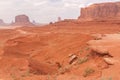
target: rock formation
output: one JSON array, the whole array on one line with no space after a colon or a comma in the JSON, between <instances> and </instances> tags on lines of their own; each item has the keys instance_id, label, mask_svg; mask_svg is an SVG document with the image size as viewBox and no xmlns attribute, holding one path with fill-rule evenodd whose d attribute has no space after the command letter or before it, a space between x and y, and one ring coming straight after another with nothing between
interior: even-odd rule
<instances>
[{"instance_id":1,"label":"rock formation","mask_svg":"<svg viewBox=\"0 0 120 80\"><path fill-rule=\"evenodd\" d=\"M5 26L6 25L2 19L0 19L0 26Z\"/></svg>"},{"instance_id":2,"label":"rock formation","mask_svg":"<svg viewBox=\"0 0 120 80\"><path fill-rule=\"evenodd\" d=\"M0 24L3 23L4 23L2 19L0 19Z\"/></svg>"},{"instance_id":3,"label":"rock formation","mask_svg":"<svg viewBox=\"0 0 120 80\"><path fill-rule=\"evenodd\" d=\"M84 21L88 20L86 21L97 20L119 20L120 18L120 2L113 2L115 3L110 2L109 3L105 3L95 4L89 6L81 9L81 17L80 15L79 20L86 20Z\"/></svg>"},{"instance_id":4,"label":"rock formation","mask_svg":"<svg viewBox=\"0 0 120 80\"><path fill-rule=\"evenodd\" d=\"M58 17L58 22L62 21L61 20L61 17Z\"/></svg>"},{"instance_id":5,"label":"rock formation","mask_svg":"<svg viewBox=\"0 0 120 80\"><path fill-rule=\"evenodd\" d=\"M29 22L29 17L25 15L19 15L15 17L15 22L18 23L29 23L30 21Z\"/></svg>"},{"instance_id":6,"label":"rock formation","mask_svg":"<svg viewBox=\"0 0 120 80\"><path fill-rule=\"evenodd\" d=\"M15 21L14 25L33 25L30 21L28 16L24 15L19 15L15 17Z\"/></svg>"}]
</instances>

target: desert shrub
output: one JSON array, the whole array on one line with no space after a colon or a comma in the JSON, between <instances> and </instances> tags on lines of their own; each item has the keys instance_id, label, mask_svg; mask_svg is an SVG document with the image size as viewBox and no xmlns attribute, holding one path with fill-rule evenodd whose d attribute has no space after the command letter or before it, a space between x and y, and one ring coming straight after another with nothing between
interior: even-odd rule
<instances>
[{"instance_id":1,"label":"desert shrub","mask_svg":"<svg viewBox=\"0 0 120 80\"><path fill-rule=\"evenodd\" d=\"M101 78L100 80L113 80L112 77L103 77L105 78Z\"/></svg>"},{"instance_id":2,"label":"desert shrub","mask_svg":"<svg viewBox=\"0 0 120 80\"><path fill-rule=\"evenodd\" d=\"M12 79L15 80L16 80L16 76L12 74L11 75Z\"/></svg>"},{"instance_id":3,"label":"desert shrub","mask_svg":"<svg viewBox=\"0 0 120 80\"><path fill-rule=\"evenodd\" d=\"M22 77L30 76L30 70L28 70L23 74L20 76Z\"/></svg>"},{"instance_id":4,"label":"desert shrub","mask_svg":"<svg viewBox=\"0 0 120 80\"><path fill-rule=\"evenodd\" d=\"M86 57L82 58L79 58L78 60L78 64L80 64L84 63L88 61L88 58Z\"/></svg>"},{"instance_id":5,"label":"desert shrub","mask_svg":"<svg viewBox=\"0 0 120 80\"><path fill-rule=\"evenodd\" d=\"M86 51L90 49L91 48L87 47L85 49Z\"/></svg>"},{"instance_id":6,"label":"desert shrub","mask_svg":"<svg viewBox=\"0 0 120 80\"><path fill-rule=\"evenodd\" d=\"M72 67L70 66L67 66L59 68L58 72L61 74L64 74L65 72L69 72L69 69Z\"/></svg>"},{"instance_id":7,"label":"desert shrub","mask_svg":"<svg viewBox=\"0 0 120 80\"><path fill-rule=\"evenodd\" d=\"M80 50L80 54L81 54L85 51L82 50Z\"/></svg>"},{"instance_id":8,"label":"desert shrub","mask_svg":"<svg viewBox=\"0 0 120 80\"><path fill-rule=\"evenodd\" d=\"M85 69L83 76L86 77L95 72L95 70L91 68L86 68L88 69Z\"/></svg>"}]
</instances>

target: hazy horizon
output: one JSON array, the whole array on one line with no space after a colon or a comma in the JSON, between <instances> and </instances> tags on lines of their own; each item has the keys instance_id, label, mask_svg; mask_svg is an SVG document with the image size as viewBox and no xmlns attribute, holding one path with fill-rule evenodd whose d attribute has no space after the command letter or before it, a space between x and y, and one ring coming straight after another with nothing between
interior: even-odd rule
<instances>
[{"instance_id":1,"label":"hazy horizon","mask_svg":"<svg viewBox=\"0 0 120 80\"><path fill-rule=\"evenodd\" d=\"M87 6L91 4L98 3L107 2L111 2L120 1L118 0L99 0L101 1L97 0L30 0L32 1L28 0L0 0L0 19L2 19L5 21L3 22L10 23L12 21L14 21L14 17L17 15L24 14L28 16L29 16L29 17L31 21L34 20L37 22L42 23L48 23L52 21L56 21L57 19L57 17L61 17L63 19L73 19L77 18L80 14L80 8L83 7Z\"/></svg>"}]
</instances>

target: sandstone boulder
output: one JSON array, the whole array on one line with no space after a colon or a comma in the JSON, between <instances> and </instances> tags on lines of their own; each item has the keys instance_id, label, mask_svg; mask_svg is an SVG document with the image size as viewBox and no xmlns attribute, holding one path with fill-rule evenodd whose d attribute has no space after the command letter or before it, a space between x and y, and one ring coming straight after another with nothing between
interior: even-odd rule
<instances>
[{"instance_id":1,"label":"sandstone boulder","mask_svg":"<svg viewBox=\"0 0 120 80\"><path fill-rule=\"evenodd\" d=\"M117 61L112 58L104 58L104 60L107 64L112 65L116 63Z\"/></svg>"}]
</instances>

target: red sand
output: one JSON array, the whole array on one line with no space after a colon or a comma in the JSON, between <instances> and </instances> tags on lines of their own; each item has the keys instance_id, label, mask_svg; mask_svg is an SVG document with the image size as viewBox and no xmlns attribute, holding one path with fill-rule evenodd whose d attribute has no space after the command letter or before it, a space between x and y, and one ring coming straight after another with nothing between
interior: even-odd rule
<instances>
[{"instance_id":1,"label":"red sand","mask_svg":"<svg viewBox=\"0 0 120 80\"><path fill-rule=\"evenodd\" d=\"M92 35L99 34L107 34L111 33L111 34L115 33L119 33L120 29L120 26L119 21L110 21L108 22L79 22L81 23L75 22L61 22L50 25L44 26L46 27L24 27L13 29L1 29L0 32L0 42L0 65L1 63L0 70L0 79L3 80L56 80L93 80L93 79L97 80L108 78L106 79L112 78L112 80L119 80L119 73L120 72L115 69L119 69L120 65L115 64L111 65L110 65L104 61L104 57L109 56L107 55L100 55L100 53L97 53L90 48L89 47L90 45L86 44L91 40L95 40L93 39L97 38ZM116 48L111 50L112 53L116 53L117 56L119 56L119 48L114 47ZM104 47L104 46L103 42L99 44ZM108 73L112 73L116 74L115 76ZM117 45L118 43L114 44Z\"/></svg>"}]
</instances>

